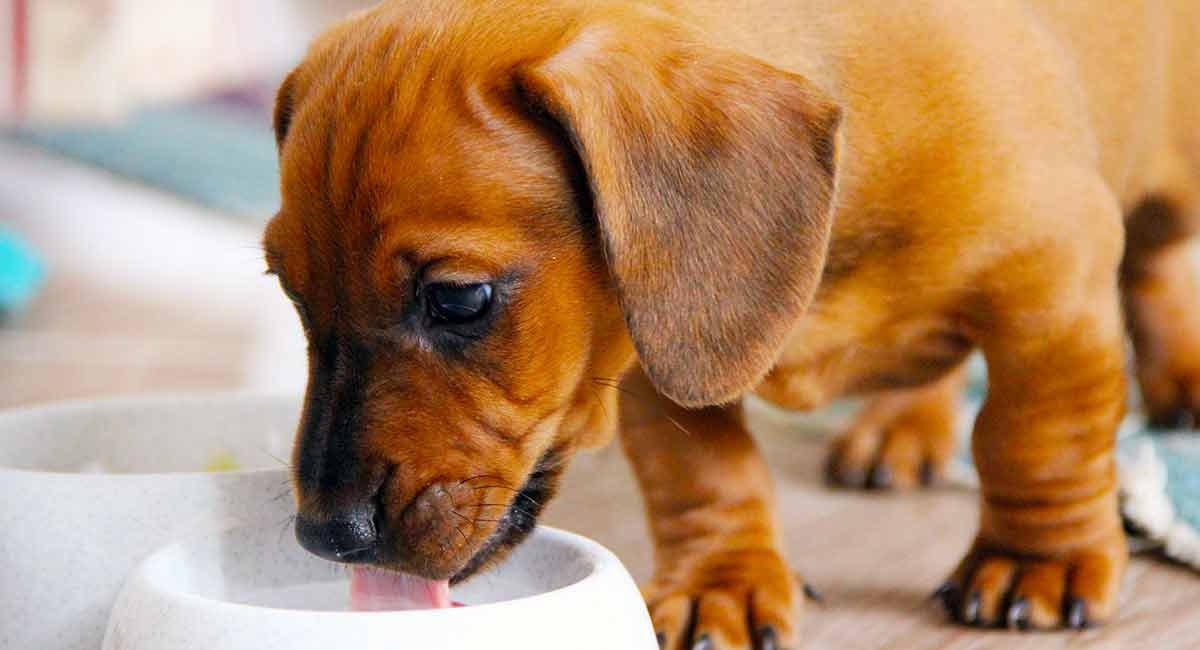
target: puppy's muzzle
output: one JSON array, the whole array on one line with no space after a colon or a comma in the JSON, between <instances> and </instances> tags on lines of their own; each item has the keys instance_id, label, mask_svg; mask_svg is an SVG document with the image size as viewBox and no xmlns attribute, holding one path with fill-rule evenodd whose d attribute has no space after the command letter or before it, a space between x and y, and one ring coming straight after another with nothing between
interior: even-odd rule
<instances>
[{"instance_id":1,"label":"puppy's muzzle","mask_svg":"<svg viewBox=\"0 0 1200 650\"><path fill-rule=\"evenodd\" d=\"M456 504L462 504L473 495L469 486L453 483L436 483L426 487L410 501L397 504L387 499L388 485L382 486L379 493L343 503L335 507L302 508L295 522L295 534L302 547L321 558L339 563L379 565L430 578L444 578L459 570L473 549L480 515L478 507L468 507L471 518L456 509Z\"/></svg>"}]
</instances>

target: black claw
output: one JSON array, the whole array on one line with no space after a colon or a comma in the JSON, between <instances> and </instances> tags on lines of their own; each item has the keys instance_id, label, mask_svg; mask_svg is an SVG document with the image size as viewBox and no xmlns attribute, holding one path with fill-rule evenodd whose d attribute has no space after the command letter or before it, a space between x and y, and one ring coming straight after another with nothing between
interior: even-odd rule
<instances>
[{"instance_id":1,"label":"black claw","mask_svg":"<svg viewBox=\"0 0 1200 650\"><path fill-rule=\"evenodd\" d=\"M810 600L824 605L824 596L814 587L809 583L805 582L803 585L803 594Z\"/></svg>"},{"instance_id":2,"label":"black claw","mask_svg":"<svg viewBox=\"0 0 1200 650\"><path fill-rule=\"evenodd\" d=\"M656 638L660 650L665 649L668 639L666 633L662 632L656 632Z\"/></svg>"},{"instance_id":3,"label":"black claw","mask_svg":"<svg viewBox=\"0 0 1200 650\"><path fill-rule=\"evenodd\" d=\"M1069 629L1083 629L1089 625L1087 613L1087 607L1084 600L1075 596L1070 596L1066 602L1066 624Z\"/></svg>"},{"instance_id":4,"label":"black claw","mask_svg":"<svg viewBox=\"0 0 1200 650\"><path fill-rule=\"evenodd\" d=\"M1027 630L1030 626L1030 606L1028 601L1024 596L1013 599L1007 613L1007 626L1011 629Z\"/></svg>"},{"instance_id":5,"label":"black claw","mask_svg":"<svg viewBox=\"0 0 1200 650\"><path fill-rule=\"evenodd\" d=\"M1148 531L1142 526L1128 518L1123 516L1122 523L1124 531L1129 535L1133 537L1138 537L1142 538L1149 537Z\"/></svg>"},{"instance_id":6,"label":"black claw","mask_svg":"<svg viewBox=\"0 0 1200 650\"><path fill-rule=\"evenodd\" d=\"M706 634L699 637L692 646L692 650L712 650L713 644L710 637Z\"/></svg>"},{"instance_id":7,"label":"black claw","mask_svg":"<svg viewBox=\"0 0 1200 650\"><path fill-rule=\"evenodd\" d=\"M934 485L940 480L935 466L932 462L926 461L922 463L920 471L920 478L922 486L930 486Z\"/></svg>"},{"instance_id":8,"label":"black claw","mask_svg":"<svg viewBox=\"0 0 1200 650\"><path fill-rule=\"evenodd\" d=\"M840 463L840 454L836 453L832 453L826 460L825 469L825 479L828 484L834 486L840 486L843 482L843 472L839 469Z\"/></svg>"},{"instance_id":9,"label":"black claw","mask_svg":"<svg viewBox=\"0 0 1200 650\"><path fill-rule=\"evenodd\" d=\"M852 488L862 487L865 483L864 473L860 470L856 469L843 469L839 475L839 484L846 487L854 487Z\"/></svg>"},{"instance_id":10,"label":"black claw","mask_svg":"<svg viewBox=\"0 0 1200 650\"><path fill-rule=\"evenodd\" d=\"M980 613L982 602L982 598L980 593L977 591L971 594L964 605L962 614L964 622L973 625L977 625L980 621Z\"/></svg>"},{"instance_id":11,"label":"black claw","mask_svg":"<svg viewBox=\"0 0 1200 650\"><path fill-rule=\"evenodd\" d=\"M770 626L764 626L758 629L756 650L778 650L778 636L774 628Z\"/></svg>"},{"instance_id":12,"label":"black claw","mask_svg":"<svg viewBox=\"0 0 1200 650\"><path fill-rule=\"evenodd\" d=\"M874 489L889 489L893 483L893 473L889 466L882 464L877 464L871 471L867 481L867 487Z\"/></svg>"},{"instance_id":13,"label":"black claw","mask_svg":"<svg viewBox=\"0 0 1200 650\"><path fill-rule=\"evenodd\" d=\"M944 600L947 594L948 594L956 589L955 585L952 582L948 581L938 587L929 597L932 600Z\"/></svg>"},{"instance_id":14,"label":"black claw","mask_svg":"<svg viewBox=\"0 0 1200 650\"><path fill-rule=\"evenodd\" d=\"M826 479L829 484L836 487L861 487L864 483L865 477L862 471L855 468L841 467L840 454L834 454L829 459L826 466Z\"/></svg>"},{"instance_id":15,"label":"black claw","mask_svg":"<svg viewBox=\"0 0 1200 650\"><path fill-rule=\"evenodd\" d=\"M1180 407L1155 414L1150 421L1150 428L1166 430L1191 430L1197 428L1196 414L1191 409L1184 407Z\"/></svg>"},{"instance_id":16,"label":"black claw","mask_svg":"<svg viewBox=\"0 0 1200 650\"><path fill-rule=\"evenodd\" d=\"M941 601L943 606L951 616L952 618L957 617L960 599L960 591L957 585L950 581L946 581L931 595L931 599Z\"/></svg>"}]
</instances>

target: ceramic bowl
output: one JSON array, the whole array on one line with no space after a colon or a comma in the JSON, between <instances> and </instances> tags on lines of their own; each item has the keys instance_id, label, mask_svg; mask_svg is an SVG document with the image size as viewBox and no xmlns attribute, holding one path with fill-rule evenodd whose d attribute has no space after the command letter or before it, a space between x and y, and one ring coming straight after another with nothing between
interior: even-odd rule
<instances>
[{"instance_id":1,"label":"ceramic bowl","mask_svg":"<svg viewBox=\"0 0 1200 650\"><path fill-rule=\"evenodd\" d=\"M658 646L640 592L616 556L593 541L555 529L539 528L501 564L454 588L452 597L467 606L453 609L393 612L349 612L350 587L346 568L319 559L302 550L289 532L262 526L234 530L168 546L143 561L124 588L111 617L103 650L328 650L332 648L368 650L657 650Z\"/></svg>"},{"instance_id":2,"label":"ceramic bowl","mask_svg":"<svg viewBox=\"0 0 1200 650\"><path fill-rule=\"evenodd\" d=\"M143 558L172 541L241 524L269 522L283 528L294 508L284 467L300 408L296 398L223 395L199 397L159 397L67 403L0 413L0 585L0 649L95 650L100 646L111 607L124 581ZM238 471L203 472L237 466Z\"/></svg>"}]
</instances>

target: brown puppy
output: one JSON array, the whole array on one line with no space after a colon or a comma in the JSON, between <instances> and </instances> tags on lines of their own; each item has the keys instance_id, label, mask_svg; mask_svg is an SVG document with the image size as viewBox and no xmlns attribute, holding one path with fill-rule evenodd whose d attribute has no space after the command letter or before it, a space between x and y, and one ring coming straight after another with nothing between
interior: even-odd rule
<instances>
[{"instance_id":1,"label":"brown puppy","mask_svg":"<svg viewBox=\"0 0 1200 650\"><path fill-rule=\"evenodd\" d=\"M973 435L984 500L977 541L941 593L955 618L978 625L1078 626L1111 618L1127 556L1114 494L1113 438L1124 409L1121 274L1144 387L1155 417L1180 422L1200 411L1200 313L1181 244L1200 227L1200 43L1200 4L1187 0L1145 2L774 0L755 1L402 0L354 16L320 39L280 90L277 120L285 201L264 237L270 264L300 309L311 345L310 382L295 460L302 542L327 557L382 565L432 578L460 578L488 563L527 533L571 453L606 443L617 429L617 381L625 376L619 427L645 493L659 562L646 596L666 648L770 648L795 639L798 598L781 550L768 472L742 422L738 400L749 390L786 407L811 408L847 394L884 391L835 450L829 470L841 482L907 486L936 475L946 455L963 360L976 348L988 359L991 391Z\"/></svg>"}]
</instances>

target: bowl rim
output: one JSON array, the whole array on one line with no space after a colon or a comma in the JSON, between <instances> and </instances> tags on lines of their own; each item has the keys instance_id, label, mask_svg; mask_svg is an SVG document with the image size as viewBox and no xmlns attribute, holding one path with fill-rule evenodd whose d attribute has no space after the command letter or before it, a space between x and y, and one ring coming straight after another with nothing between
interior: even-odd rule
<instances>
[{"instance_id":1,"label":"bowl rim","mask_svg":"<svg viewBox=\"0 0 1200 650\"><path fill-rule=\"evenodd\" d=\"M302 400L304 396L291 392L273 391L215 390L211 391L183 391L145 392L126 395L91 397L55 400L10 408L0 409L0 427L5 427L11 419L32 418L48 415L74 415L95 409L116 410L184 403L193 405L208 402L248 402L272 400ZM14 467L0 462L0 475L24 475L68 480L75 479L93 481L130 481L171 478L181 479L203 477L210 479L224 479L290 472L290 467L262 467L214 472L202 471L98 473L93 474L63 471ZM0 430L0 438L6 435Z\"/></svg>"},{"instance_id":2,"label":"bowl rim","mask_svg":"<svg viewBox=\"0 0 1200 650\"><path fill-rule=\"evenodd\" d=\"M241 526L225 529L213 534L174 541L156 550L142 560L133 571L122 590L122 601L126 591L136 587L156 600L173 603L182 608L200 607L219 614L333 618L338 619L434 616L441 617L468 616L473 611L494 610L515 606L533 606L551 597L560 598L568 593L581 591L604 579L615 570L627 574L627 570L613 552L597 542L576 533L540 524L522 545L532 543L538 538L547 538L552 542L562 543L579 551L589 564L587 571L581 578L563 586L526 596L459 608L387 611L360 611L304 609L256 605L229 601L186 591L170 589L148 575L153 563L164 561L163 556L181 550L189 544L195 544L244 531L257 531L257 526ZM117 616L116 607L111 614Z\"/></svg>"}]
</instances>

